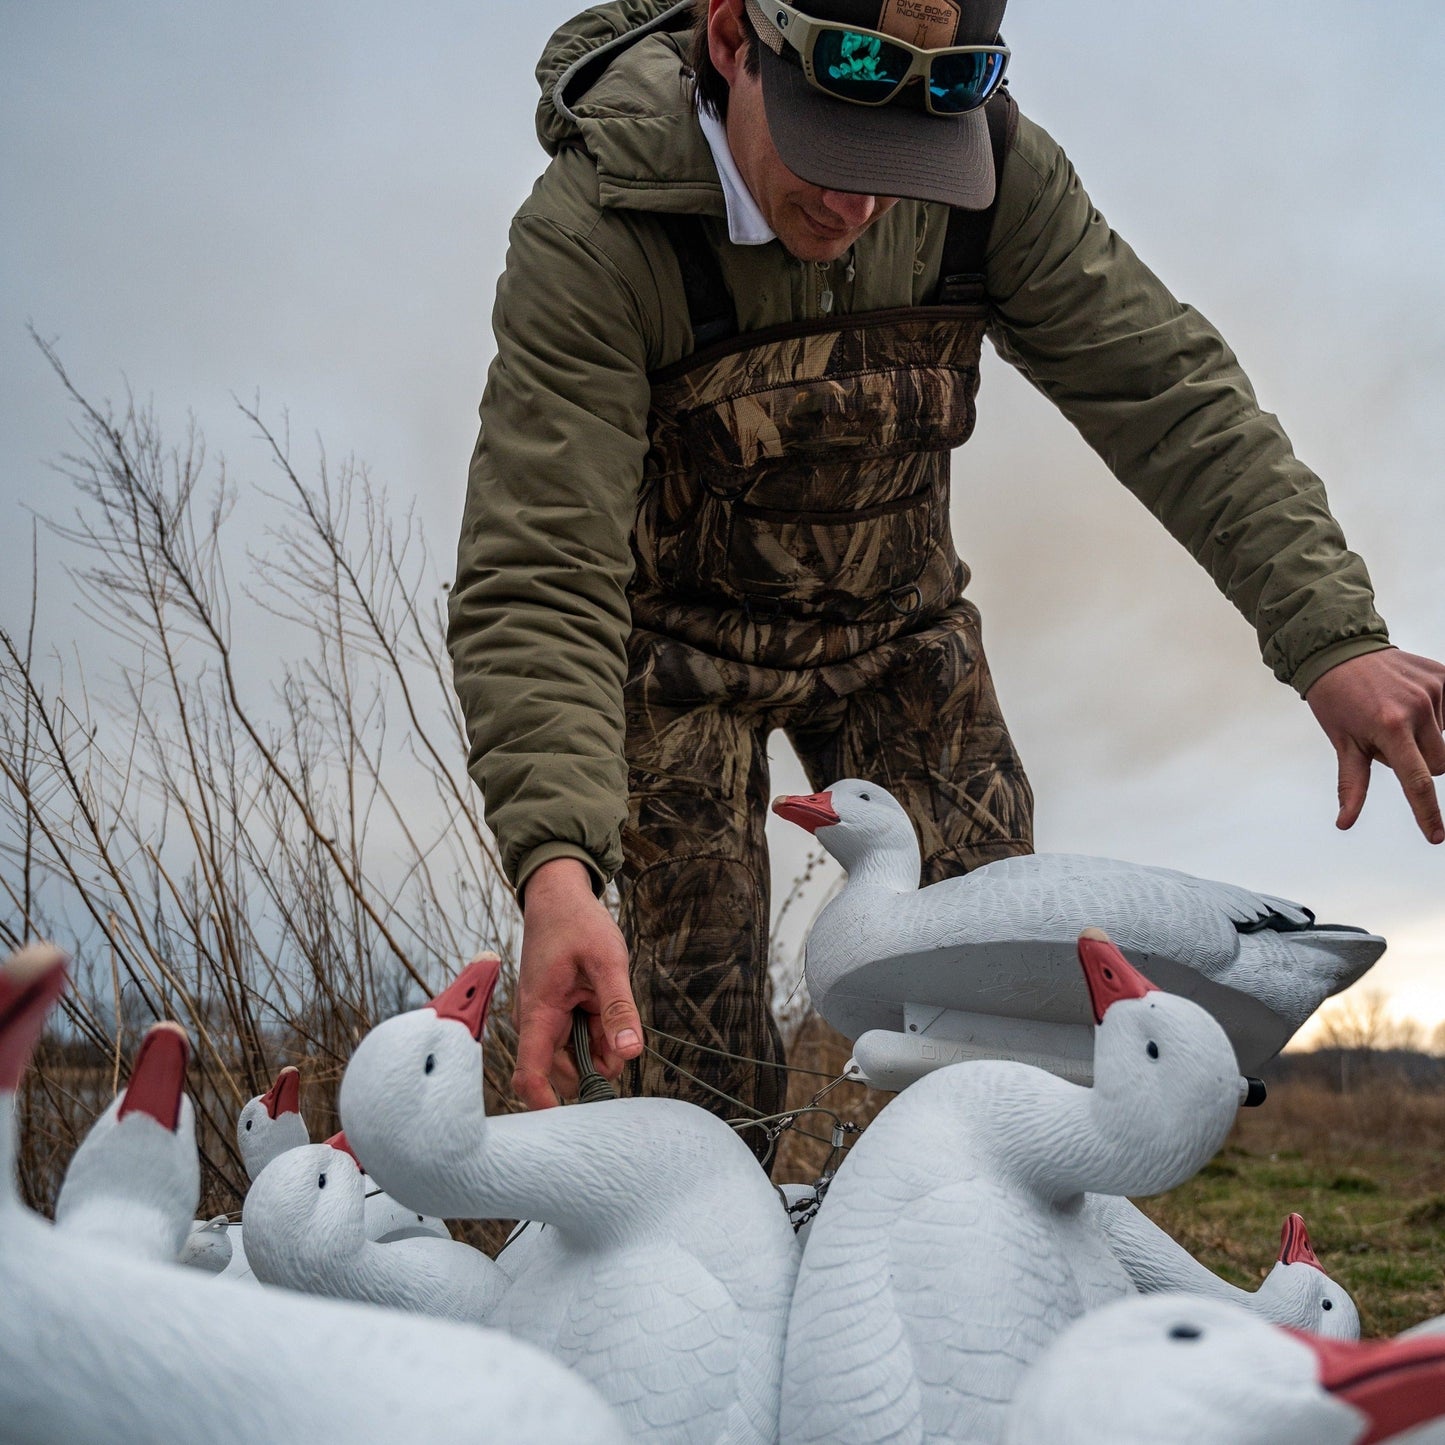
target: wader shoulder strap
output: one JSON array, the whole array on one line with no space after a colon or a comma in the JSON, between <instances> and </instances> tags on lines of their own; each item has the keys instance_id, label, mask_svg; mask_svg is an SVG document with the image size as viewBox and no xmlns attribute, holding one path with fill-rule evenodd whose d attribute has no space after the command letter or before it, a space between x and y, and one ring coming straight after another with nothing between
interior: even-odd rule
<instances>
[{"instance_id":1,"label":"wader shoulder strap","mask_svg":"<svg viewBox=\"0 0 1445 1445\"><path fill-rule=\"evenodd\" d=\"M708 240L701 217L695 214L662 213L657 216L678 258L696 350L729 338L738 333L734 302L724 279L720 261Z\"/></svg>"},{"instance_id":2,"label":"wader shoulder strap","mask_svg":"<svg viewBox=\"0 0 1445 1445\"><path fill-rule=\"evenodd\" d=\"M997 206L997 183L1001 181L1005 158L1014 138L1018 114L1016 104L1005 87L987 103L985 110L994 165L996 188L994 201L985 210L968 210L956 207L951 210L944 242L939 284L932 299L935 305L978 300L978 287L983 279L985 253Z\"/></svg>"}]
</instances>

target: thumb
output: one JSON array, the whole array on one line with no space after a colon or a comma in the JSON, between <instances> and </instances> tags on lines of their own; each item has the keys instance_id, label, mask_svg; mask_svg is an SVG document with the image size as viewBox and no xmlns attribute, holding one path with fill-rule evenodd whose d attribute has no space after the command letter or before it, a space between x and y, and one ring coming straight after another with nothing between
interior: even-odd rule
<instances>
[{"instance_id":1,"label":"thumb","mask_svg":"<svg viewBox=\"0 0 1445 1445\"><path fill-rule=\"evenodd\" d=\"M1338 789L1339 811L1335 825L1340 829L1348 829L1357 821L1364 804L1369 784L1371 764L1370 756L1351 739L1345 738L1337 745L1338 757Z\"/></svg>"},{"instance_id":2,"label":"thumb","mask_svg":"<svg viewBox=\"0 0 1445 1445\"><path fill-rule=\"evenodd\" d=\"M598 966L592 981L602 1028L610 1049L623 1059L632 1059L641 1054L643 1047L642 1023L629 983L625 950L622 955Z\"/></svg>"}]
</instances>

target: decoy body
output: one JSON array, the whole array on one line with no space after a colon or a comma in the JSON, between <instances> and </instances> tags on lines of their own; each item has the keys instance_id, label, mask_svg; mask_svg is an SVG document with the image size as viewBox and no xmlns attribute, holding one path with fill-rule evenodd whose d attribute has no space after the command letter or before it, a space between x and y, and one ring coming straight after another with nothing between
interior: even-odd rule
<instances>
[{"instance_id":1,"label":"decoy body","mask_svg":"<svg viewBox=\"0 0 1445 1445\"><path fill-rule=\"evenodd\" d=\"M263 1170L246 1197L243 1219L248 1259L259 1281L326 1296L358 1300L464 1322L485 1323L509 1281L493 1260L463 1242L422 1235L379 1244L366 1238L365 1185L361 1167L341 1134L325 1143L295 1148L277 1157Z\"/></svg>"},{"instance_id":2,"label":"decoy body","mask_svg":"<svg viewBox=\"0 0 1445 1445\"><path fill-rule=\"evenodd\" d=\"M1425 1338L1361 1343L1334 1341L1273 1326L1236 1304L1189 1295L1163 1294L1117 1302L1084 1317L1058 1337L1027 1374L1008 1411L1004 1445L1298 1445L1441 1444L1445 1439L1445 1340Z\"/></svg>"},{"instance_id":3,"label":"decoy body","mask_svg":"<svg viewBox=\"0 0 1445 1445\"><path fill-rule=\"evenodd\" d=\"M519 1272L492 1317L497 1324L550 1350L596 1384L637 1439L681 1445L776 1441L782 1348L796 1259L795 1240L777 1195L746 1145L718 1118L681 1100L626 1098L488 1120L483 1108L481 1035L500 965L488 957L474 962L429 1006L382 1023L359 1046L344 1075L339 1105L346 1135L375 1178L392 1194L419 1209L455 1218L521 1218L535 1221Z\"/></svg>"},{"instance_id":4,"label":"decoy body","mask_svg":"<svg viewBox=\"0 0 1445 1445\"><path fill-rule=\"evenodd\" d=\"M70 1161L55 1207L56 1228L68 1236L92 1238L138 1258L157 1262L177 1260L184 1246L200 1193L199 1161L194 1141L194 1109L183 1093L190 1042L180 1025L161 1021L148 1030L137 1053L127 1087L95 1122Z\"/></svg>"},{"instance_id":5,"label":"decoy body","mask_svg":"<svg viewBox=\"0 0 1445 1445\"><path fill-rule=\"evenodd\" d=\"M1209 1013L1190 1001L1154 989L1102 935L1081 937L1076 947L1097 1020L1093 1088L1083 1088L1018 1062L982 1061L950 1066L926 1075L888 1103L846 1157L813 1224L795 1292L785 1357L782 1438L791 1445L869 1445L891 1440L979 1445L1000 1439L1004 1409L1024 1369L1067 1324L1095 1306L1133 1292L1128 1276L1083 1210L1085 1193L1152 1194L1174 1187L1197 1171L1218 1149L1235 1117L1242 1084L1228 1039Z\"/></svg>"},{"instance_id":6,"label":"decoy body","mask_svg":"<svg viewBox=\"0 0 1445 1445\"><path fill-rule=\"evenodd\" d=\"M847 778L819 794L778 798L773 811L809 830L849 874L843 889L821 912L807 939L805 971L818 1012L855 1043L855 1059L876 1086L897 1089L935 1066L980 1057L1016 1058L1086 1083L1089 1069L1088 1004L1073 962L1074 941L1085 927L1099 926L1156 984L1208 1007L1231 1036L1242 1072L1249 1075L1276 1053L1325 998L1355 982L1384 951L1385 940L1354 928L1317 926L1310 911L1287 900L1165 869L1079 855L1041 854L1000 860L921 889L918 837L902 806L879 785Z\"/></svg>"},{"instance_id":7,"label":"decoy body","mask_svg":"<svg viewBox=\"0 0 1445 1445\"><path fill-rule=\"evenodd\" d=\"M1284 1222L1277 1262L1255 1292L1238 1289L1210 1271L1127 1199L1093 1194L1086 1197L1085 1215L1101 1232L1140 1293L1183 1292L1220 1299L1248 1308L1270 1323L1308 1331L1330 1339L1357 1340L1361 1334L1358 1311L1347 1291L1328 1276L1312 1248L1303 1217L1293 1212Z\"/></svg>"},{"instance_id":8,"label":"decoy body","mask_svg":"<svg viewBox=\"0 0 1445 1445\"><path fill-rule=\"evenodd\" d=\"M628 1438L596 1391L541 1351L494 1331L280 1291L239 1289L189 1270L130 1258L110 1245L51 1227L24 1207L15 1189L15 1090L48 1011L64 987L64 960L55 950L36 945L0 965L0 1358L0 1435L16 1445L125 1445L154 1440L208 1441L216 1445L273 1445L276 1441L426 1442L430 1445L550 1445L568 1439L619 1445Z\"/></svg>"}]
</instances>

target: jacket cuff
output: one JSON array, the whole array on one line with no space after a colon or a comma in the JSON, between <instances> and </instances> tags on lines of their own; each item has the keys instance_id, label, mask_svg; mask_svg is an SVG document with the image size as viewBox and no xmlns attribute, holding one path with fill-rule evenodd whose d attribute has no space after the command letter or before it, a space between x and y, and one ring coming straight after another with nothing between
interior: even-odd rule
<instances>
[{"instance_id":1,"label":"jacket cuff","mask_svg":"<svg viewBox=\"0 0 1445 1445\"><path fill-rule=\"evenodd\" d=\"M608 880L594 859L583 849L575 844L553 840L537 846L524 856L518 867L515 890L520 905L527 878L540 866L557 858L573 858L585 865L591 877L593 891L596 896L601 896Z\"/></svg>"},{"instance_id":2,"label":"jacket cuff","mask_svg":"<svg viewBox=\"0 0 1445 1445\"><path fill-rule=\"evenodd\" d=\"M1310 688L1328 671L1340 664L1366 654L1391 648L1388 638L1380 635L1371 635L1351 638L1330 645L1311 655L1291 677L1290 682L1303 699Z\"/></svg>"}]
</instances>

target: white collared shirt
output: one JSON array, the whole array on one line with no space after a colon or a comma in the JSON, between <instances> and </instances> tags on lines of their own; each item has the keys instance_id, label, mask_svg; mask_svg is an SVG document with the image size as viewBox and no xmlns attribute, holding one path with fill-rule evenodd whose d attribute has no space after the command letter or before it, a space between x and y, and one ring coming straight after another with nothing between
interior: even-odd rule
<instances>
[{"instance_id":1,"label":"white collared shirt","mask_svg":"<svg viewBox=\"0 0 1445 1445\"><path fill-rule=\"evenodd\" d=\"M705 106L699 102L697 108L699 123L712 153L724 192L730 241L739 245L760 245L776 239L776 234L768 224L736 166L726 135L724 124Z\"/></svg>"}]
</instances>

